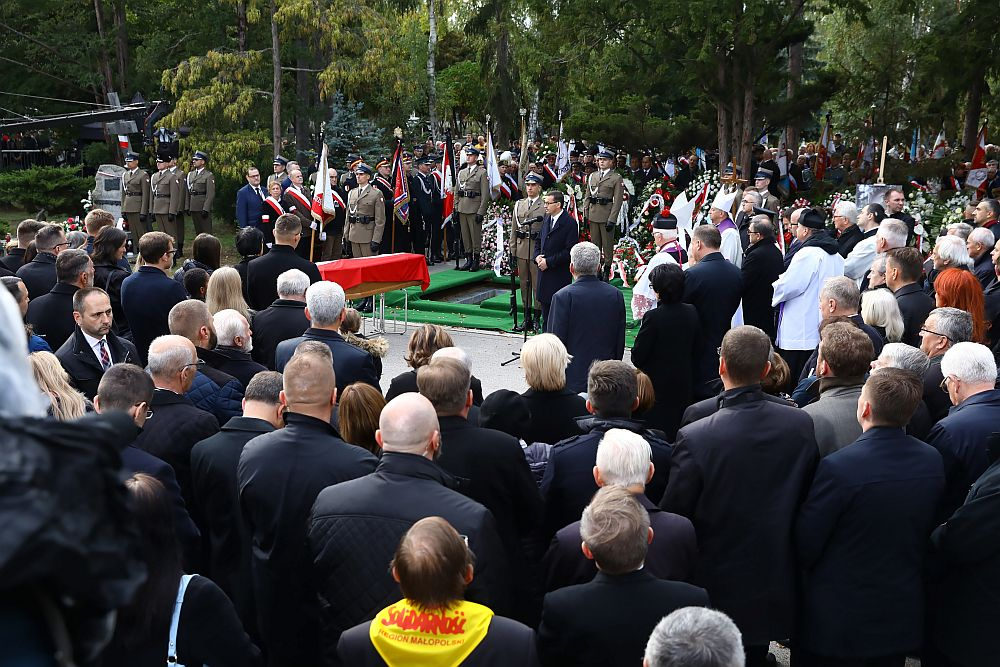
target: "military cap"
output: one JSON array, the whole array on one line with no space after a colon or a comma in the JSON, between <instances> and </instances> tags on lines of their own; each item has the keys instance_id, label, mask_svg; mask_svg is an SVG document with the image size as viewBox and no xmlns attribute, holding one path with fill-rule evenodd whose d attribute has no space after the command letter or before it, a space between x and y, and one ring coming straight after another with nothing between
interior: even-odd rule
<instances>
[{"instance_id":1,"label":"military cap","mask_svg":"<svg viewBox=\"0 0 1000 667\"><path fill-rule=\"evenodd\" d=\"M614 154L610 149L605 148L596 153L596 157L600 158L609 159L616 159Z\"/></svg>"},{"instance_id":2,"label":"military cap","mask_svg":"<svg viewBox=\"0 0 1000 667\"><path fill-rule=\"evenodd\" d=\"M124 156L124 160L127 162L132 161L138 161L140 156L131 151L127 151Z\"/></svg>"},{"instance_id":3,"label":"military cap","mask_svg":"<svg viewBox=\"0 0 1000 667\"><path fill-rule=\"evenodd\" d=\"M410 153L406 152L402 154L402 162L407 163L407 162L412 163L413 159L413 157Z\"/></svg>"},{"instance_id":4,"label":"military cap","mask_svg":"<svg viewBox=\"0 0 1000 667\"><path fill-rule=\"evenodd\" d=\"M546 159L548 157L557 157L557 155L555 152L551 151L547 151L545 155Z\"/></svg>"},{"instance_id":5,"label":"military cap","mask_svg":"<svg viewBox=\"0 0 1000 667\"><path fill-rule=\"evenodd\" d=\"M275 155L273 162L274 165L279 165L283 166L287 165L288 161L287 159L280 155Z\"/></svg>"},{"instance_id":6,"label":"military cap","mask_svg":"<svg viewBox=\"0 0 1000 667\"><path fill-rule=\"evenodd\" d=\"M376 168L380 168L384 166L390 166L391 163L390 163L389 159L385 157L381 157L379 161L377 162L376 167Z\"/></svg>"},{"instance_id":7,"label":"military cap","mask_svg":"<svg viewBox=\"0 0 1000 667\"><path fill-rule=\"evenodd\" d=\"M373 174L373 169L368 165L362 162L357 162L353 167L354 172L361 172L366 174L370 176Z\"/></svg>"},{"instance_id":8,"label":"military cap","mask_svg":"<svg viewBox=\"0 0 1000 667\"><path fill-rule=\"evenodd\" d=\"M826 226L826 222L824 216L814 209L810 208L800 215L798 222L799 225L812 229L824 229Z\"/></svg>"},{"instance_id":9,"label":"military cap","mask_svg":"<svg viewBox=\"0 0 1000 667\"><path fill-rule=\"evenodd\" d=\"M170 161L170 158L166 156L161 155L157 155L155 159L156 163L165 163Z\"/></svg>"},{"instance_id":10,"label":"military cap","mask_svg":"<svg viewBox=\"0 0 1000 667\"><path fill-rule=\"evenodd\" d=\"M475 147L470 146L463 148L467 155L473 155L477 156L481 155L481 151Z\"/></svg>"},{"instance_id":11,"label":"military cap","mask_svg":"<svg viewBox=\"0 0 1000 667\"><path fill-rule=\"evenodd\" d=\"M533 183L534 184L542 185L544 181L543 177L541 175L530 173L524 177L525 184Z\"/></svg>"},{"instance_id":12,"label":"military cap","mask_svg":"<svg viewBox=\"0 0 1000 667\"><path fill-rule=\"evenodd\" d=\"M678 222L676 217L668 212L667 215L658 214L653 221L653 230L677 230Z\"/></svg>"},{"instance_id":13,"label":"military cap","mask_svg":"<svg viewBox=\"0 0 1000 667\"><path fill-rule=\"evenodd\" d=\"M723 175L727 175L731 176L733 173L733 169L732 164L727 164L723 171ZM736 176L742 176L742 168L738 167L736 169Z\"/></svg>"},{"instance_id":14,"label":"military cap","mask_svg":"<svg viewBox=\"0 0 1000 667\"><path fill-rule=\"evenodd\" d=\"M191 159L195 160L199 160L197 159L208 161L208 156L205 152L201 151L196 151Z\"/></svg>"},{"instance_id":15,"label":"military cap","mask_svg":"<svg viewBox=\"0 0 1000 667\"><path fill-rule=\"evenodd\" d=\"M418 165L423 164L433 164L440 159L435 155L431 154L418 159Z\"/></svg>"},{"instance_id":16,"label":"military cap","mask_svg":"<svg viewBox=\"0 0 1000 667\"><path fill-rule=\"evenodd\" d=\"M766 168L760 167L757 172L754 178L757 179L772 179L774 175L772 171Z\"/></svg>"}]
</instances>

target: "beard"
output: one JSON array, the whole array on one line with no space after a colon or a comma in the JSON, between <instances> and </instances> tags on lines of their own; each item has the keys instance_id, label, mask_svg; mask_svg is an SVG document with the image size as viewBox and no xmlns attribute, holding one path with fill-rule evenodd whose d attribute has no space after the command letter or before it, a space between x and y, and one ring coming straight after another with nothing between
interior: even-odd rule
<instances>
[{"instance_id":1,"label":"beard","mask_svg":"<svg viewBox=\"0 0 1000 667\"><path fill-rule=\"evenodd\" d=\"M247 353L253 352L253 344L252 337L248 335L245 340L242 350Z\"/></svg>"}]
</instances>

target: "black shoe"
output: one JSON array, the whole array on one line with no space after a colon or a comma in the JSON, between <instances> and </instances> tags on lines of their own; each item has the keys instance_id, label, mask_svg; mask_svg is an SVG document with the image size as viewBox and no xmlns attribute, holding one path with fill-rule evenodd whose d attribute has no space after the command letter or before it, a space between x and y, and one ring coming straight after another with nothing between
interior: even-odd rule
<instances>
[{"instance_id":1,"label":"black shoe","mask_svg":"<svg viewBox=\"0 0 1000 667\"><path fill-rule=\"evenodd\" d=\"M458 270L463 271L471 271L473 263L473 257L471 253L470 253L465 256L466 260L465 264L461 265Z\"/></svg>"},{"instance_id":2,"label":"black shoe","mask_svg":"<svg viewBox=\"0 0 1000 667\"><path fill-rule=\"evenodd\" d=\"M470 266L468 270L470 272L475 272L479 270L479 266L480 258L478 253L472 253L471 258Z\"/></svg>"},{"instance_id":3,"label":"black shoe","mask_svg":"<svg viewBox=\"0 0 1000 667\"><path fill-rule=\"evenodd\" d=\"M442 263L445 261L442 255L438 254L434 254L436 255L432 255L431 259L432 263Z\"/></svg>"}]
</instances>

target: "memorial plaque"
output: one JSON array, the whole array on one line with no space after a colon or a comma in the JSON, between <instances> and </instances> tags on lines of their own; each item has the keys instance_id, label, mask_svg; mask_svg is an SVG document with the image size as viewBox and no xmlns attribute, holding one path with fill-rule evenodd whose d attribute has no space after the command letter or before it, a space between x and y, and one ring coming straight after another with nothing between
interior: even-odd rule
<instances>
[{"instance_id":1,"label":"memorial plaque","mask_svg":"<svg viewBox=\"0 0 1000 667\"><path fill-rule=\"evenodd\" d=\"M121 201L122 175L125 170L122 166L111 164L104 164L99 167L95 179L95 185L91 195L91 200L94 208L98 208L108 211L117 221L121 216Z\"/></svg>"}]
</instances>

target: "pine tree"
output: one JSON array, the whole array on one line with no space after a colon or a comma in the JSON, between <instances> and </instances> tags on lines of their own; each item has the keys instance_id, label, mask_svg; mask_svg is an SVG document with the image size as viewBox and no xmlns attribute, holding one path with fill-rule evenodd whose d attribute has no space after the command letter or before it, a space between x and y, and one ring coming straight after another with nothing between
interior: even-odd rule
<instances>
[{"instance_id":1,"label":"pine tree","mask_svg":"<svg viewBox=\"0 0 1000 667\"><path fill-rule=\"evenodd\" d=\"M331 116L324 128L324 139L328 147L331 163L335 165L344 164L349 153L358 153L369 161L374 160L383 146L382 131L369 119L362 116L363 103L346 100L341 92L336 91L331 107Z\"/></svg>"}]
</instances>

